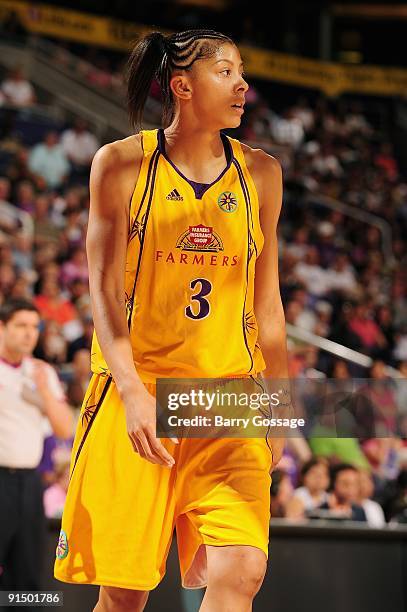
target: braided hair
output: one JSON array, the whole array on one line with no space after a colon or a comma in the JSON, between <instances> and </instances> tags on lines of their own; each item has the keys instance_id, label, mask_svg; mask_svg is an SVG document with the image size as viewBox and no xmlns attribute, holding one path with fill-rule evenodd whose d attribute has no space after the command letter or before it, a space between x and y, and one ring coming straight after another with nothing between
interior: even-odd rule
<instances>
[{"instance_id":1,"label":"braided hair","mask_svg":"<svg viewBox=\"0 0 407 612\"><path fill-rule=\"evenodd\" d=\"M212 57L221 45L226 43L235 44L228 36L212 30L202 29L194 29L165 36L160 32L153 32L145 36L137 42L129 58L127 65L127 101L130 123L134 129L141 124L142 116L153 78L157 78L162 91L163 105L163 112L162 121L165 127L171 123L175 109L174 98L170 86L170 81L173 70L178 69L189 70L197 60Z\"/></svg>"}]
</instances>

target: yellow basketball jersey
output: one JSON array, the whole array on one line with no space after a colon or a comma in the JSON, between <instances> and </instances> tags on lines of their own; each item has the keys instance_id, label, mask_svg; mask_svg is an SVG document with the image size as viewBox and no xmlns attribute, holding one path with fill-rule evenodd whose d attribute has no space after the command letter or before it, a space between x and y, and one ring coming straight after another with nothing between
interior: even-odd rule
<instances>
[{"instance_id":1,"label":"yellow basketball jersey","mask_svg":"<svg viewBox=\"0 0 407 612\"><path fill-rule=\"evenodd\" d=\"M255 262L263 247L264 237L260 227L258 197L253 180L247 168L240 142L221 133L228 162L220 176L203 191L179 171L166 155L164 131L160 130L142 130L141 138L144 155L139 175L131 201L125 279L125 295L128 325L136 369L143 382L155 382L157 378L211 378L255 375L266 367L257 341L258 331L254 308L254 288ZM110 375L95 332L92 343L91 369L96 373Z\"/></svg>"}]
</instances>

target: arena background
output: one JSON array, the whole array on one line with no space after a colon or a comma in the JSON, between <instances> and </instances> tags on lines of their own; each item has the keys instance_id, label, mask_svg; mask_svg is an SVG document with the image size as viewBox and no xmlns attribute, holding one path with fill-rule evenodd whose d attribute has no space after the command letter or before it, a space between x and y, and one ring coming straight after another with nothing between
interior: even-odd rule
<instances>
[{"instance_id":1,"label":"arena background","mask_svg":"<svg viewBox=\"0 0 407 612\"><path fill-rule=\"evenodd\" d=\"M273 154L283 166L284 202L279 227L280 281L286 316L291 377L298 380L362 378L374 382L373 400L392 417L392 436L330 439L316 434L290 441L273 479L270 566L253 610L361 612L386 609L392 612L407 611L407 303L406 296L407 162L407 69L404 49L407 21L407 4L307 2L257 3L227 0L129 1L124 0L38 3L0 1L0 303L10 296L32 299L43 313L41 336L35 354L56 368L77 419L89 377L90 343L93 330L85 246L89 202L88 179L91 160L98 146L131 133L125 113L123 71L127 51L139 35L155 27L165 32L200 27L215 28L233 37L241 50L250 87L241 127L227 133ZM358 503L374 499L377 520L356 524L333 515L293 518L293 499L301 481L301 468L313 457L321 457L329 469L342 461L358 467L362 484ZM64 591L64 610L90 610L97 598L97 587L65 585L51 578L62 507L55 500L64 489L71 444L49 436L45 442L41 471L49 526L48 550L43 569L44 588ZM197 610L202 592L181 590L175 551L171 551L166 578L149 600L146 610ZM160 120L160 91L153 85L146 109L144 127L158 127Z\"/></svg>"}]
</instances>

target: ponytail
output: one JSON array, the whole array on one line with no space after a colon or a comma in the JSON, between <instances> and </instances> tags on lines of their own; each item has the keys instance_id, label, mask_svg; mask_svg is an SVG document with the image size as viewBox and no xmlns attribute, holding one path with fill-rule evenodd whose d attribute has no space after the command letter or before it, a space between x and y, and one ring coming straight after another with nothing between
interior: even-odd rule
<instances>
[{"instance_id":1,"label":"ponytail","mask_svg":"<svg viewBox=\"0 0 407 612\"><path fill-rule=\"evenodd\" d=\"M127 65L127 103L130 123L134 129L141 124L143 112L150 90L152 82L156 75L164 58L166 50L165 41L165 37L159 32L153 32L139 40L135 46L129 58Z\"/></svg>"}]
</instances>

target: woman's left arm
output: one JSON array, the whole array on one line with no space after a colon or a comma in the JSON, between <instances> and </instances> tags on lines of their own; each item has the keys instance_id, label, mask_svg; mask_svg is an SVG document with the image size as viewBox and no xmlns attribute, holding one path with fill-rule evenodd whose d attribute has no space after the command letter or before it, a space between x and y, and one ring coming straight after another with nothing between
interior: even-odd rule
<instances>
[{"instance_id":1,"label":"woman's left arm","mask_svg":"<svg viewBox=\"0 0 407 612\"><path fill-rule=\"evenodd\" d=\"M290 402L290 396L285 321L279 286L277 226L282 204L282 172L280 164L275 158L258 149L255 153L255 170L253 174L256 184L259 200L261 228L264 236L264 247L256 262L255 280L254 308L258 326L258 340L266 365L261 375L266 379L279 379L287 392L287 397ZM277 465L283 453L285 439L281 429L280 436L269 438L273 453L273 468ZM285 416L290 411L283 407L278 416Z\"/></svg>"}]
</instances>

